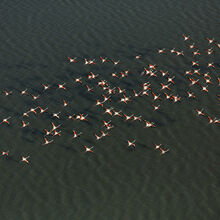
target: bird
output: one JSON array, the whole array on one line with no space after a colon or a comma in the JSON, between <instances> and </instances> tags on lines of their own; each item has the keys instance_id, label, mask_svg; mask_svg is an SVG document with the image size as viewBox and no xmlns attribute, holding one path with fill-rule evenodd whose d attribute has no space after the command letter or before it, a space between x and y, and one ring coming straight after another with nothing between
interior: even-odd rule
<instances>
[{"instance_id":1,"label":"bird","mask_svg":"<svg viewBox=\"0 0 220 220\"><path fill-rule=\"evenodd\" d=\"M50 89L50 85L42 84L44 90L46 90Z\"/></svg>"},{"instance_id":2,"label":"bird","mask_svg":"<svg viewBox=\"0 0 220 220\"><path fill-rule=\"evenodd\" d=\"M160 83L162 88L160 89L162 90L167 89L168 90L172 90L168 87L172 84L166 84L166 85L162 83Z\"/></svg>"},{"instance_id":3,"label":"bird","mask_svg":"<svg viewBox=\"0 0 220 220\"><path fill-rule=\"evenodd\" d=\"M121 94L126 92L126 90L124 89L120 89L122 88L118 87L118 94Z\"/></svg>"},{"instance_id":4,"label":"bird","mask_svg":"<svg viewBox=\"0 0 220 220\"><path fill-rule=\"evenodd\" d=\"M192 66L199 66L199 65L198 61L192 61Z\"/></svg>"},{"instance_id":5,"label":"bird","mask_svg":"<svg viewBox=\"0 0 220 220\"><path fill-rule=\"evenodd\" d=\"M86 84L87 91L90 92L94 92L93 88L92 88L87 85Z\"/></svg>"},{"instance_id":6,"label":"bird","mask_svg":"<svg viewBox=\"0 0 220 220\"><path fill-rule=\"evenodd\" d=\"M6 95L4 96L8 96L12 94L12 91L8 91L4 90L3 93Z\"/></svg>"},{"instance_id":7,"label":"bird","mask_svg":"<svg viewBox=\"0 0 220 220\"><path fill-rule=\"evenodd\" d=\"M112 114L112 110L115 108L111 107L110 108L106 108L104 114L108 113L111 117L113 113Z\"/></svg>"},{"instance_id":8,"label":"bird","mask_svg":"<svg viewBox=\"0 0 220 220\"><path fill-rule=\"evenodd\" d=\"M205 116L204 112L203 114L203 109L200 110L196 109L197 114L200 115Z\"/></svg>"},{"instance_id":9,"label":"bird","mask_svg":"<svg viewBox=\"0 0 220 220\"><path fill-rule=\"evenodd\" d=\"M76 61L77 57L71 58L67 56L67 57L69 61L69 63L77 63L77 59Z\"/></svg>"},{"instance_id":10,"label":"bird","mask_svg":"<svg viewBox=\"0 0 220 220\"><path fill-rule=\"evenodd\" d=\"M102 95L104 99L102 102L103 103L107 102L105 101L110 101L110 96L106 97L106 96L102 94Z\"/></svg>"},{"instance_id":11,"label":"bird","mask_svg":"<svg viewBox=\"0 0 220 220\"><path fill-rule=\"evenodd\" d=\"M195 98L196 97L193 92L191 92L187 91L188 97L189 98Z\"/></svg>"},{"instance_id":12,"label":"bird","mask_svg":"<svg viewBox=\"0 0 220 220\"><path fill-rule=\"evenodd\" d=\"M213 39L207 37L206 39L207 39L209 44L211 44L215 41L214 37Z\"/></svg>"},{"instance_id":13,"label":"bird","mask_svg":"<svg viewBox=\"0 0 220 220\"><path fill-rule=\"evenodd\" d=\"M214 63L215 62L210 62L212 63L208 63L207 65L208 69L210 67L215 68Z\"/></svg>"},{"instance_id":14,"label":"bird","mask_svg":"<svg viewBox=\"0 0 220 220\"><path fill-rule=\"evenodd\" d=\"M53 136L57 136L55 135L61 136L61 131L54 130L53 132ZM53 140L52 139L52 141L53 141Z\"/></svg>"},{"instance_id":15,"label":"bird","mask_svg":"<svg viewBox=\"0 0 220 220\"><path fill-rule=\"evenodd\" d=\"M75 78L75 82L82 84L82 79L81 81L82 78L80 76L79 78Z\"/></svg>"},{"instance_id":16,"label":"bird","mask_svg":"<svg viewBox=\"0 0 220 220\"><path fill-rule=\"evenodd\" d=\"M137 59L141 59L142 56L140 55L136 55L135 57L136 61Z\"/></svg>"},{"instance_id":17,"label":"bird","mask_svg":"<svg viewBox=\"0 0 220 220\"><path fill-rule=\"evenodd\" d=\"M184 52L182 51L176 51L176 55L179 56L184 56Z\"/></svg>"},{"instance_id":18,"label":"bird","mask_svg":"<svg viewBox=\"0 0 220 220\"><path fill-rule=\"evenodd\" d=\"M163 150L160 146L159 148L161 152L161 156L162 155L166 153L169 152L169 149L165 150Z\"/></svg>"},{"instance_id":19,"label":"bird","mask_svg":"<svg viewBox=\"0 0 220 220\"><path fill-rule=\"evenodd\" d=\"M78 118L82 121L88 121L86 117L88 116L88 113L85 117L83 114L80 114L80 118Z\"/></svg>"},{"instance_id":20,"label":"bird","mask_svg":"<svg viewBox=\"0 0 220 220\"><path fill-rule=\"evenodd\" d=\"M48 109L48 108L47 106L44 110L42 107L38 106L38 107L40 110L40 112L41 114L47 111Z\"/></svg>"},{"instance_id":21,"label":"bird","mask_svg":"<svg viewBox=\"0 0 220 220\"><path fill-rule=\"evenodd\" d=\"M95 74L92 72L90 72L89 76L88 74L88 79L96 79L99 75L100 74Z\"/></svg>"},{"instance_id":22,"label":"bird","mask_svg":"<svg viewBox=\"0 0 220 220\"><path fill-rule=\"evenodd\" d=\"M20 92L20 95L28 95L27 89L23 90Z\"/></svg>"},{"instance_id":23,"label":"bird","mask_svg":"<svg viewBox=\"0 0 220 220\"><path fill-rule=\"evenodd\" d=\"M139 116L133 116L133 121L137 121L141 122L142 120L142 116L141 115Z\"/></svg>"},{"instance_id":24,"label":"bird","mask_svg":"<svg viewBox=\"0 0 220 220\"><path fill-rule=\"evenodd\" d=\"M190 37L191 36L187 36L184 34L182 35L184 39L184 41L191 40Z\"/></svg>"},{"instance_id":25,"label":"bird","mask_svg":"<svg viewBox=\"0 0 220 220\"><path fill-rule=\"evenodd\" d=\"M107 58L104 58L100 56L101 62L102 63L107 62Z\"/></svg>"},{"instance_id":26,"label":"bird","mask_svg":"<svg viewBox=\"0 0 220 220\"><path fill-rule=\"evenodd\" d=\"M84 65L88 65L89 63L87 59L85 57L84 59Z\"/></svg>"},{"instance_id":27,"label":"bird","mask_svg":"<svg viewBox=\"0 0 220 220\"><path fill-rule=\"evenodd\" d=\"M210 55L214 53L214 52L213 48L210 48L206 50L207 55Z\"/></svg>"},{"instance_id":28,"label":"bird","mask_svg":"<svg viewBox=\"0 0 220 220\"><path fill-rule=\"evenodd\" d=\"M64 107L68 106L68 102L67 104L66 100L63 100L63 105Z\"/></svg>"},{"instance_id":29,"label":"bird","mask_svg":"<svg viewBox=\"0 0 220 220\"><path fill-rule=\"evenodd\" d=\"M0 156L8 156L9 155L9 151L2 151Z\"/></svg>"},{"instance_id":30,"label":"bird","mask_svg":"<svg viewBox=\"0 0 220 220\"><path fill-rule=\"evenodd\" d=\"M162 77L169 75L168 71L165 72L161 70L158 71L161 73Z\"/></svg>"},{"instance_id":31,"label":"bird","mask_svg":"<svg viewBox=\"0 0 220 220\"><path fill-rule=\"evenodd\" d=\"M117 116L122 117L122 115L120 114L122 111L123 110L117 111L113 110L114 114L113 116Z\"/></svg>"},{"instance_id":32,"label":"bird","mask_svg":"<svg viewBox=\"0 0 220 220\"><path fill-rule=\"evenodd\" d=\"M94 105L99 106L103 107L103 103L98 100L96 100L96 104Z\"/></svg>"},{"instance_id":33,"label":"bird","mask_svg":"<svg viewBox=\"0 0 220 220\"><path fill-rule=\"evenodd\" d=\"M174 104L176 102L180 102L181 101L181 97L177 96L179 95L175 96L174 95L172 96Z\"/></svg>"},{"instance_id":34,"label":"bird","mask_svg":"<svg viewBox=\"0 0 220 220\"><path fill-rule=\"evenodd\" d=\"M128 144L128 146L136 147L135 146L135 144L136 140L131 141L127 140Z\"/></svg>"},{"instance_id":35,"label":"bird","mask_svg":"<svg viewBox=\"0 0 220 220\"><path fill-rule=\"evenodd\" d=\"M190 49L195 49L196 48L195 43L188 45Z\"/></svg>"},{"instance_id":36,"label":"bird","mask_svg":"<svg viewBox=\"0 0 220 220\"><path fill-rule=\"evenodd\" d=\"M193 52L193 56L200 55L199 50Z\"/></svg>"},{"instance_id":37,"label":"bird","mask_svg":"<svg viewBox=\"0 0 220 220\"><path fill-rule=\"evenodd\" d=\"M92 152L93 153L95 151L91 150L95 147L94 146L90 147L87 147L85 144L84 146L85 150L85 154L87 152Z\"/></svg>"},{"instance_id":38,"label":"bird","mask_svg":"<svg viewBox=\"0 0 220 220\"><path fill-rule=\"evenodd\" d=\"M190 86L194 86L192 85L198 84L199 80L200 79L194 80L193 78L189 78L190 82L191 80L191 84L188 85Z\"/></svg>"},{"instance_id":39,"label":"bird","mask_svg":"<svg viewBox=\"0 0 220 220\"><path fill-rule=\"evenodd\" d=\"M133 114L129 116L130 115L123 114L125 118L125 121L130 120L133 118L134 114Z\"/></svg>"},{"instance_id":40,"label":"bird","mask_svg":"<svg viewBox=\"0 0 220 220\"><path fill-rule=\"evenodd\" d=\"M67 83L62 83L64 84L58 84L58 89L61 89L66 90L65 84Z\"/></svg>"},{"instance_id":41,"label":"bird","mask_svg":"<svg viewBox=\"0 0 220 220\"><path fill-rule=\"evenodd\" d=\"M165 48L161 49L158 49L158 54L162 54L166 53Z\"/></svg>"},{"instance_id":42,"label":"bird","mask_svg":"<svg viewBox=\"0 0 220 220\"><path fill-rule=\"evenodd\" d=\"M193 75L192 71L187 70L186 72L185 70L185 75Z\"/></svg>"},{"instance_id":43,"label":"bird","mask_svg":"<svg viewBox=\"0 0 220 220\"><path fill-rule=\"evenodd\" d=\"M172 53L176 53L176 52L175 48L174 48L169 51Z\"/></svg>"},{"instance_id":44,"label":"bird","mask_svg":"<svg viewBox=\"0 0 220 220\"><path fill-rule=\"evenodd\" d=\"M44 138L44 143L41 145L46 145L51 143L55 140L51 139L53 140L47 140L47 138Z\"/></svg>"},{"instance_id":45,"label":"bird","mask_svg":"<svg viewBox=\"0 0 220 220\"><path fill-rule=\"evenodd\" d=\"M46 134L43 136L47 136L51 134L53 132L51 131L46 130L48 129L44 129Z\"/></svg>"},{"instance_id":46,"label":"bird","mask_svg":"<svg viewBox=\"0 0 220 220\"><path fill-rule=\"evenodd\" d=\"M152 64L147 65L150 67L148 68L155 70L157 65L155 63L154 65Z\"/></svg>"},{"instance_id":47,"label":"bird","mask_svg":"<svg viewBox=\"0 0 220 220\"><path fill-rule=\"evenodd\" d=\"M215 119L213 119L209 116L207 114L207 116L209 120L209 124L210 124L214 123Z\"/></svg>"},{"instance_id":48,"label":"bird","mask_svg":"<svg viewBox=\"0 0 220 220\"><path fill-rule=\"evenodd\" d=\"M145 128L156 127L154 123L149 121L145 121Z\"/></svg>"},{"instance_id":49,"label":"bird","mask_svg":"<svg viewBox=\"0 0 220 220\"><path fill-rule=\"evenodd\" d=\"M31 157L30 156L24 157L25 156L21 156L21 161L26 163L30 163L29 162L27 159Z\"/></svg>"},{"instance_id":50,"label":"bird","mask_svg":"<svg viewBox=\"0 0 220 220\"><path fill-rule=\"evenodd\" d=\"M214 121L213 123L220 123L220 119L214 118L213 122Z\"/></svg>"},{"instance_id":51,"label":"bird","mask_svg":"<svg viewBox=\"0 0 220 220\"><path fill-rule=\"evenodd\" d=\"M119 59L118 61L112 61L114 65L118 65L120 63Z\"/></svg>"},{"instance_id":52,"label":"bird","mask_svg":"<svg viewBox=\"0 0 220 220\"><path fill-rule=\"evenodd\" d=\"M30 111L26 112L25 112L21 115L24 117L29 117L29 113L28 115L29 112Z\"/></svg>"},{"instance_id":53,"label":"bird","mask_svg":"<svg viewBox=\"0 0 220 220\"><path fill-rule=\"evenodd\" d=\"M10 117L3 119L1 123L0 124L5 123L10 124L10 122L8 121L11 117L10 115Z\"/></svg>"},{"instance_id":54,"label":"bird","mask_svg":"<svg viewBox=\"0 0 220 220\"><path fill-rule=\"evenodd\" d=\"M83 133L82 132L76 133L76 131L75 130L71 130L73 131L73 138L74 138L81 137L79 136Z\"/></svg>"},{"instance_id":55,"label":"bird","mask_svg":"<svg viewBox=\"0 0 220 220\"><path fill-rule=\"evenodd\" d=\"M52 127L52 131L55 130L61 126L62 125L54 126L56 125L52 122L51 122L53 129Z\"/></svg>"},{"instance_id":56,"label":"bird","mask_svg":"<svg viewBox=\"0 0 220 220\"><path fill-rule=\"evenodd\" d=\"M199 69L195 69L194 72L195 73L199 75L200 75L199 71L201 70Z\"/></svg>"},{"instance_id":57,"label":"bird","mask_svg":"<svg viewBox=\"0 0 220 220\"><path fill-rule=\"evenodd\" d=\"M58 113L53 113L52 116L58 118L59 120L60 116L58 115L62 112L56 112Z\"/></svg>"},{"instance_id":58,"label":"bird","mask_svg":"<svg viewBox=\"0 0 220 220\"><path fill-rule=\"evenodd\" d=\"M111 120L107 122L105 121L103 121L104 125L102 125L106 127L106 128L111 126L110 122L111 124Z\"/></svg>"},{"instance_id":59,"label":"bird","mask_svg":"<svg viewBox=\"0 0 220 220\"><path fill-rule=\"evenodd\" d=\"M202 86L201 84L202 90L203 91L204 91L208 93L208 89L206 88L209 86Z\"/></svg>"},{"instance_id":60,"label":"bird","mask_svg":"<svg viewBox=\"0 0 220 220\"><path fill-rule=\"evenodd\" d=\"M31 96L33 97L33 100L36 100L40 98L40 95L38 95L36 96L32 94Z\"/></svg>"},{"instance_id":61,"label":"bird","mask_svg":"<svg viewBox=\"0 0 220 220\"><path fill-rule=\"evenodd\" d=\"M99 136L96 134L94 134L96 138L97 141L102 139L103 138L102 134L101 136Z\"/></svg>"},{"instance_id":62,"label":"bird","mask_svg":"<svg viewBox=\"0 0 220 220\"><path fill-rule=\"evenodd\" d=\"M204 77L205 82L208 84L213 84L211 80L209 79L211 78L206 78Z\"/></svg>"},{"instance_id":63,"label":"bird","mask_svg":"<svg viewBox=\"0 0 220 220\"><path fill-rule=\"evenodd\" d=\"M30 108L29 112L34 112L32 113L37 114L36 109L37 111L38 107L34 108Z\"/></svg>"},{"instance_id":64,"label":"bird","mask_svg":"<svg viewBox=\"0 0 220 220\"><path fill-rule=\"evenodd\" d=\"M93 60L89 60L88 63L90 65L95 65L96 63L95 64L95 59Z\"/></svg>"},{"instance_id":65,"label":"bird","mask_svg":"<svg viewBox=\"0 0 220 220\"><path fill-rule=\"evenodd\" d=\"M154 106L156 105L152 105L154 109L154 111L156 111L160 109L160 105Z\"/></svg>"},{"instance_id":66,"label":"bird","mask_svg":"<svg viewBox=\"0 0 220 220\"><path fill-rule=\"evenodd\" d=\"M29 122L25 123L22 119L22 128L27 127L30 123Z\"/></svg>"},{"instance_id":67,"label":"bird","mask_svg":"<svg viewBox=\"0 0 220 220\"><path fill-rule=\"evenodd\" d=\"M172 94L168 94L164 92L164 93L166 97L166 99L170 99L171 100L172 98Z\"/></svg>"},{"instance_id":68,"label":"bird","mask_svg":"<svg viewBox=\"0 0 220 220\"><path fill-rule=\"evenodd\" d=\"M155 149L153 150L155 150L160 148L162 144L156 145L158 144L153 144L155 145Z\"/></svg>"},{"instance_id":69,"label":"bird","mask_svg":"<svg viewBox=\"0 0 220 220\"><path fill-rule=\"evenodd\" d=\"M139 97L141 93L142 92L137 93L133 88L134 97Z\"/></svg>"},{"instance_id":70,"label":"bird","mask_svg":"<svg viewBox=\"0 0 220 220\"><path fill-rule=\"evenodd\" d=\"M152 93L154 98L152 99L155 100L160 99L160 95L161 94L157 95L153 92Z\"/></svg>"},{"instance_id":71,"label":"bird","mask_svg":"<svg viewBox=\"0 0 220 220\"><path fill-rule=\"evenodd\" d=\"M102 137L109 136L109 133L107 131L106 133L103 131L101 131L102 135Z\"/></svg>"},{"instance_id":72,"label":"bird","mask_svg":"<svg viewBox=\"0 0 220 220\"><path fill-rule=\"evenodd\" d=\"M118 73L111 73L111 76L117 78L119 78L117 74Z\"/></svg>"}]
</instances>

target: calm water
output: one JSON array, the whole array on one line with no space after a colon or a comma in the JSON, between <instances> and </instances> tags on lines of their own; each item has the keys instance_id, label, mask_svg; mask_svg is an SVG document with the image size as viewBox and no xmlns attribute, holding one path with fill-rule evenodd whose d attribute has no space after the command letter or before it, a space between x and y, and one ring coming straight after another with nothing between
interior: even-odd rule
<instances>
[{"instance_id":1,"label":"calm water","mask_svg":"<svg viewBox=\"0 0 220 220\"><path fill-rule=\"evenodd\" d=\"M75 0L32 1L2 0L0 4L0 43L0 89L13 90L13 94L7 97L1 95L0 119L12 116L10 127L4 124L0 128L0 150L10 150L9 160L0 158L1 172L0 184L1 190L1 219L8 220L42 220L83 220L87 219L106 220L185 220L217 220L219 216L219 154L220 130L218 124L208 125L208 119L196 116L195 108L204 108L205 112L212 116L220 117L219 107L217 103L219 68L211 72L215 86L209 86L209 94L204 94L198 86L191 89L200 98L193 100L186 99L186 92L189 82L184 75L185 70L190 70L192 56L181 35L188 33L201 51L209 48L206 37L213 37L220 42L219 19L220 4L218 0L209 1L201 0L189 1L161 0L150 1L138 0L81 1ZM166 101L161 102L161 112L152 112L152 99L148 97L138 98L133 102L125 105L114 102L115 107L128 114L141 115L145 119L158 123L157 129L143 129L144 124L112 118L112 122L115 127L103 141L97 143L93 133L99 133L103 120L111 120L110 116L104 115L101 109L93 106L102 93L95 81L89 82L87 76L90 71L100 74L100 79L107 79L112 86L124 87L131 95L133 88L139 90L141 84L148 79L140 76L143 67L150 63L155 63L176 77L174 89L184 100L173 105ZM21 129L21 114L38 105L49 108L49 112L62 111L60 119L52 119L49 114L34 116L33 114L27 119L31 124L30 128ZM62 124L62 135L51 145L43 146L43 128L50 128L50 121ZM119 67L108 64L92 66L83 66L83 57L92 59L102 55L122 62ZM203 72L208 61L212 61L219 64L220 52L216 48L216 53L208 58L203 51L199 59ZM158 48L174 48L185 51L185 57L179 57L171 54L163 56L156 53ZM66 114L81 113L89 114L87 123L78 121L66 120ZM75 77L80 77L95 89L95 94L90 94L82 87L73 82ZM129 77L119 80L112 78L110 74L114 71L119 72L124 69L129 69L132 73ZM157 151L153 151L154 143L161 143L169 147L170 152L162 156ZM19 91L26 88L34 95L40 94L41 98L37 102L28 96L20 96ZM82 145L95 145L94 154L84 154ZM136 139L136 150L128 150L127 139ZM72 65L68 64L66 56L77 56L80 62ZM19 162L21 155L30 155L30 166ZM79 139L72 139L72 128L84 133ZM43 93L41 83L52 84L53 90ZM56 84L66 82L67 91L56 90ZM63 108L61 103L64 98L70 103L69 107ZM141 53L144 59L135 61L134 56ZM152 84L159 90L158 81L152 80Z\"/></svg>"}]
</instances>

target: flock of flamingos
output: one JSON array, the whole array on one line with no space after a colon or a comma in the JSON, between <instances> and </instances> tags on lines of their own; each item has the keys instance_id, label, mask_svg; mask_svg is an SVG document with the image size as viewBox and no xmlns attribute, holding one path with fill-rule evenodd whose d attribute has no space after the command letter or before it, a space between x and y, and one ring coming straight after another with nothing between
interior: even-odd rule
<instances>
[{"instance_id":1,"label":"flock of flamingos","mask_svg":"<svg viewBox=\"0 0 220 220\"><path fill-rule=\"evenodd\" d=\"M111 83L104 79L98 74L90 72L87 81L81 77L74 79L74 82L80 85L86 89L88 93L94 94L97 89L102 90L102 95L96 100L95 107L99 108L103 111L103 115L108 115L110 119L102 121L103 125L98 133L94 133L94 141L99 141L109 135L114 126L113 120L121 118L125 121L138 121L143 124L144 128L158 128L155 122L146 120L140 115L131 114L127 115L118 108L118 103L123 103L123 105L128 105L138 97L149 96L152 100L152 111L160 111L161 106L160 104L161 100L166 100L171 103L176 103L180 102L184 99L194 99L203 94L209 93L209 87L220 87L220 76L217 70L220 65L214 62L208 62L206 67L200 67L199 57L203 55L212 57L213 54L217 53L220 48L220 44L214 39L206 38L208 47L206 50L199 50L196 45L189 36L183 35L183 38L192 54L191 68L185 71L184 75L189 84L184 97L177 94L175 90L175 75L163 70L156 64L147 64L140 75L146 80L139 88L139 92L133 89L133 94L128 94L125 88L121 88L116 86L112 86ZM57 137L61 136L62 129L62 124L58 124L60 117L62 111L56 112L51 112L49 106L39 106L37 100L41 98L41 94L31 94L28 88L24 88L20 93L21 96L30 96L35 106L30 108L25 112L20 114L20 127L23 129L31 125L28 119L33 114L38 115L45 114L49 114L52 120L56 118L56 122L51 122L51 127L42 129L44 133L42 137L42 145L48 145L53 143ZM120 61L106 58L107 57L101 57L91 60L84 58L84 65L104 65L104 63L112 63L112 66L120 65ZM204 109L193 109L198 116L207 120L207 123L214 124L220 124L220 118L206 114ZM50 84L42 83L42 93L44 94L49 90L67 90L68 86L63 82L52 87ZM67 116L66 120L79 120L85 123L89 120L89 115L81 113L73 114ZM164 49L157 49L157 53L161 55L166 54L173 54L177 56L184 56L184 51L179 51L175 49ZM132 74L129 70L122 70L124 71L111 73L111 77L119 80ZM155 143L151 150L159 150L162 156L170 150L162 144ZM14 116L8 116L0 122L0 127L10 126ZM85 152L95 152L95 146L81 145ZM76 57L71 58L67 57L69 64L73 65L82 61ZM130 139L126 141L129 148L135 148L136 144L136 139ZM79 138L83 133L72 129L72 138ZM29 163L30 155L21 155L21 162ZM11 96L16 91L10 91L6 89L2 92L6 96ZM152 88L152 80L156 82L161 89L157 90ZM5 149L1 154L6 160L10 152ZM63 99L62 109L69 106L69 102ZM216 94L216 104L220 105L220 94ZM196 94L192 91L194 87L200 88L200 93ZM142 55L133 56L135 60L142 59ZM94 88L90 85L91 79L97 85ZM106 102L112 107L106 107ZM117 101L113 103L112 98Z\"/></svg>"}]
</instances>

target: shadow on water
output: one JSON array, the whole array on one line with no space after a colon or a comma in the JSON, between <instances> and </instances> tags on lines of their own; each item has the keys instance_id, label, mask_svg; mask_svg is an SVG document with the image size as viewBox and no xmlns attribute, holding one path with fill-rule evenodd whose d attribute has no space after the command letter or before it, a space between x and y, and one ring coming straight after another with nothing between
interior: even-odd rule
<instances>
[{"instance_id":1,"label":"shadow on water","mask_svg":"<svg viewBox=\"0 0 220 220\"><path fill-rule=\"evenodd\" d=\"M32 139L25 136L26 137L22 137L22 141L23 140L30 143L34 143L36 142Z\"/></svg>"},{"instance_id":2,"label":"shadow on water","mask_svg":"<svg viewBox=\"0 0 220 220\"><path fill-rule=\"evenodd\" d=\"M35 64L31 63L25 63L23 64L16 64L10 65L4 64L0 64L0 68L3 69L7 69L5 70L10 69L17 69L15 70L22 69L32 69L37 67L42 68L48 68L48 65L44 64L39 64L33 63Z\"/></svg>"},{"instance_id":3,"label":"shadow on water","mask_svg":"<svg viewBox=\"0 0 220 220\"><path fill-rule=\"evenodd\" d=\"M146 144L138 143L138 147L139 146L146 149L147 150L152 151L152 147L147 146Z\"/></svg>"},{"instance_id":4,"label":"shadow on water","mask_svg":"<svg viewBox=\"0 0 220 220\"><path fill-rule=\"evenodd\" d=\"M177 121L173 118L169 116L169 114L163 111L158 112L161 114L159 115L162 115L164 119L165 119L170 123L172 124L176 122ZM163 126L165 126L165 123L161 122L156 120L158 124L158 125Z\"/></svg>"},{"instance_id":5,"label":"shadow on water","mask_svg":"<svg viewBox=\"0 0 220 220\"><path fill-rule=\"evenodd\" d=\"M8 160L13 162L20 163L20 160L14 159L13 156L7 156L9 157L5 158L5 160Z\"/></svg>"},{"instance_id":6,"label":"shadow on water","mask_svg":"<svg viewBox=\"0 0 220 220\"><path fill-rule=\"evenodd\" d=\"M43 130L41 130L36 128L32 128L31 130L31 134L34 135L38 136L38 137L43 134L45 133L41 131Z\"/></svg>"},{"instance_id":7,"label":"shadow on water","mask_svg":"<svg viewBox=\"0 0 220 220\"><path fill-rule=\"evenodd\" d=\"M220 63L214 62L213 66L214 65L216 67L220 67Z\"/></svg>"},{"instance_id":8,"label":"shadow on water","mask_svg":"<svg viewBox=\"0 0 220 220\"><path fill-rule=\"evenodd\" d=\"M74 153L78 153L78 151L72 147L64 145L65 144L56 144L56 147L59 147L66 150L74 152Z\"/></svg>"}]
</instances>

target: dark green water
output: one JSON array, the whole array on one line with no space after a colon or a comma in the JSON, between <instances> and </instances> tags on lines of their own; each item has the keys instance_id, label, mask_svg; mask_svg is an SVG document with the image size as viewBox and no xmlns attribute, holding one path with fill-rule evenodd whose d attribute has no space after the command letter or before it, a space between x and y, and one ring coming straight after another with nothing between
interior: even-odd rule
<instances>
[{"instance_id":1,"label":"dark green water","mask_svg":"<svg viewBox=\"0 0 220 220\"><path fill-rule=\"evenodd\" d=\"M214 38L220 43L219 20L220 3L216 0L210 1L181 1L163 0L147 1L142 0L134 1L111 0L107 1L66 1L29 1L5 0L0 2L0 43L0 90L13 90L12 95L6 96L2 93L0 97L0 120L11 115L10 125L0 124L0 151L9 151L9 159L0 158L1 176L0 180L1 194L1 220L83 220L87 219L106 220L219 220L219 151L220 133L219 124L209 124L207 118L196 116L195 108L204 108L204 112L212 117L220 118L219 106L216 94L220 94L218 86L220 50L215 46L215 55L207 56L204 50L210 47L205 37ZM153 112L152 103L152 96L137 98L127 105L118 102L117 97L111 103L107 103L106 107L114 106L116 110L120 109L126 114L142 115L143 119L155 122L158 126L154 129L143 128L145 123L126 121L105 115L101 109L94 106L97 98L101 99L102 90L96 86L98 80L105 79L110 83L111 87L118 86L127 90L127 95L132 95L132 88L140 92L142 82L150 81L154 90L159 92L161 79L145 78L139 74L148 63L157 64L163 70L176 77L172 93L182 96L182 102L173 104L165 100L155 102L161 105L161 111ZM207 72L207 62L215 62L217 69L209 71L214 85L210 85L208 94L202 92L199 86L192 87L192 91L197 95L197 99L191 100L186 97L189 81L184 75L185 71L191 69L192 54L183 39L181 34L189 34L201 52L199 59L202 73ZM54 137L54 144L43 146L43 128L51 129L51 120L56 124L61 124L62 137ZM30 121L31 127L21 129L22 113L38 105L44 107L48 106L48 114L38 115L31 114L25 121ZM112 120L114 128L110 131L110 135L99 142L95 140L94 133L100 134L103 124L102 120ZM173 54L157 55L157 48L174 48L185 53L184 58ZM88 122L67 120L67 114L80 113L88 114ZM110 73L119 72L127 68L132 72L129 77L118 80L111 77ZM88 93L84 87L74 83L74 78L81 76L84 84L92 86L95 90L94 94ZM98 56L104 56L122 62L118 67L109 63L101 65ZM161 156L159 151L153 151L155 144L161 143L170 149L169 153ZM19 92L26 88L32 94L41 95L39 100L34 101L30 96L20 96ZM88 66L83 64L83 57L91 59L96 58L98 65ZM90 81L86 77L90 71L99 74L99 79ZM72 128L84 133L79 139L72 139ZM127 140L136 139L136 148L131 151L127 146ZM69 65L66 56L78 57L79 63ZM84 153L83 145L95 146L94 153ZM20 163L20 157L30 155L30 164ZM62 91L56 89L58 83L66 83L67 91ZM42 92L42 83L51 84L52 90ZM53 119L50 114L61 111L61 119ZM134 55L142 54L142 60L134 61ZM70 104L65 109L62 105L63 98ZM200 82L205 83L200 75Z\"/></svg>"}]
</instances>

